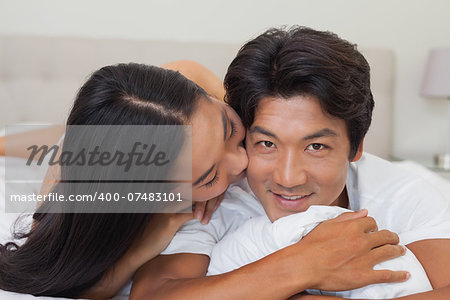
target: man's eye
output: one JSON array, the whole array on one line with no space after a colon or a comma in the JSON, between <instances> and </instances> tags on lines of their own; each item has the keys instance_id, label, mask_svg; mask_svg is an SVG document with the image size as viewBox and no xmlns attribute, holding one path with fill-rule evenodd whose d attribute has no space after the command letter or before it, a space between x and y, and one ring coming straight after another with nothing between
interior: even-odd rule
<instances>
[{"instance_id":1,"label":"man's eye","mask_svg":"<svg viewBox=\"0 0 450 300\"><path fill-rule=\"evenodd\" d=\"M258 143L267 148L271 148L274 147L274 143L273 143L269 141L262 141Z\"/></svg>"},{"instance_id":2,"label":"man's eye","mask_svg":"<svg viewBox=\"0 0 450 300\"><path fill-rule=\"evenodd\" d=\"M316 143L314 143L310 145L307 148L307 150L314 151L319 151L325 149L325 146L322 144Z\"/></svg>"}]
</instances>

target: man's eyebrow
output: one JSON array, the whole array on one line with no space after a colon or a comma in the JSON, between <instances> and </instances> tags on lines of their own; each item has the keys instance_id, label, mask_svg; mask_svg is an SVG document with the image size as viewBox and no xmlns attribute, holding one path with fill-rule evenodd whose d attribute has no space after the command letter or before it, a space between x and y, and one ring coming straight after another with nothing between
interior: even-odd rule
<instances>
[{"instance_id":1,"label":"man's eyebrow","mask_svg":"<svg viewBox=\"0 0 450 300\"><path fill-rule=\"evenodd\" d=\"M249 133L253 134L254 133L258 133L263 134L267 136L274 137L272 138L278 139L276 135L273 133L259 126L254 126L249 129Z\"/></svg>"},{"instance_id":2,"label":"man's eyebrow","mask_svg":"<svg viewBox=\"0 0 450 300\"><path fill-rule=\"evenodd\" d=\"M212 171L215 168L216 164L213 164L211 167L193 183L193 186L195 186L199 184L204 181L207 177Z\"/></svg>"},{"instance_id":3,"label":"man's eyebrow","mask_svg":"<svg viewBox=\"0 0 450 300\"><path fill-rule=\"evenodd\" d=\"M224 132L224 141L226 141L227 134L228 120L228 119L224 110L222 110L222 120Z\"/></svg>"},{"instance_id":4,"label":"man's eyebrow","mask_svg":"<svg viewBox=\"0 0 450 300\"><path fill-rule=\"evenodd\" d=\"M303 138L304 141L309 140L321 137L328 136L336 136L338 135L334 130L327 128L325 128L321 130L314 133Z\"/></svg>"}]
</instances>

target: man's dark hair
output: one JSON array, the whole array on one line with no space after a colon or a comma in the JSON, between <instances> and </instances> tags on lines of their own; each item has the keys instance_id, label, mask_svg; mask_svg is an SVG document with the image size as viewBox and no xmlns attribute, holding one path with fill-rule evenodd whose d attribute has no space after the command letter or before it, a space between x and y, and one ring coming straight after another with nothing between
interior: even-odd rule
<instances>
[{"instance_id":1,"label":"man's dark hair","mask_svg":"<svg viewBox=\"0 0 450 300\"><path fill-rule=\"evenodd\" d=\"M318 98L323 111L346 122L350 143L350 159L355 156L359 146L370 126L374 104L373 98L370 87L370 67L361 53L356 49L356 45L350 43L329 32L324 32L302 27L295 27L288 30L280 29L271 29L248 42L241 48L229 67L224 82L226 93L226 101L240 116L245 127L249 128L254 121L255 111L261 99L267 97L278 97L287 99L298 95L312 95Z\"/></svg>"}]
</instances>

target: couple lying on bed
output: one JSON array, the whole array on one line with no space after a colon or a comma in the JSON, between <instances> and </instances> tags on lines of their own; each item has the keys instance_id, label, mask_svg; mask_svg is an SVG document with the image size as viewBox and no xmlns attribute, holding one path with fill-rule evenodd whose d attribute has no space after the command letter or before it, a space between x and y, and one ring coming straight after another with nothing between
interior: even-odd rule
<instances>
[{"instance_id":1,"label":"couple lying on bed","mask_svg":"<svg viewBox=\"0 0 450 300\"><path fill-rule=\"evenodd\" d=\"M395 297L417 293L401 299L447 299L450 294L448 271L450 264L450 211L445 199L422 180L403 172L387 162L363 152L363 139L370 125L374 103L370 89L369 66L355 46L330 33L303 28L287 30L270 30L244 45L230 65L224 83L228 105L221 102L225 93L219 80L203 67L191 62L179 62L165 66L179 71L192 81L174 71L143 65L127 64L105 67L95 72L80 89L68 120L67 125L192 125L192 197L195 207L193 214L45 214L42 205L34 215L35 222L22 247L11 243L0 247L0 289L39 295L97 298L110 298L134 276L130 299L253 299L320 298L324 296L301 293L310 292L353 290L336 294L343 297ZM242 177L246 168L247 178Z\"/></svg>"}]
</instances>

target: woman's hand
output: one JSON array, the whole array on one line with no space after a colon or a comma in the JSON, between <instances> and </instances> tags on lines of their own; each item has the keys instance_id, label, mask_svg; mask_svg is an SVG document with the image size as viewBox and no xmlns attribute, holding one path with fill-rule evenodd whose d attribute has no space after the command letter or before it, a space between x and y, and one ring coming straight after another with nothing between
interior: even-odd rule
<instances>
[{"instance_id":1,"label":"woman's hand","mask_svg":"<svg viewBox=\"0 0 450 300\"><path fill-rule=\"evenodd\" d=\"M299 242L280 251L284 256L278 260L283 261L283 257L288 258L284 263L288 266L295 267L295 259L287 257L298 255L298 275L304 278L297 278L304 288L335 291L340 290L349 290L375 283L405 281L408 277L408 272L384 270L373 270L373 266L383 261L403 255L405 251L405 247L397 245L399 240L396 234L386 230L378 231L375 219L366 216L368 211L364 210L359 212L345 213L334 219L324 222L318 226Z\"/></svg>"},{"instance_id":2,"label":"woman's hand","mask_svg":"<svg viewBox=\"0 0 450 300\"><path fill-rule=\"evenodd\" d=\"M194 215L195 218L199 220L202 224L208 224L214 211L218 208L224 197L225 192L220 195L214 198L204 202L195 202Z\"/></svg>"}]
</instances>

